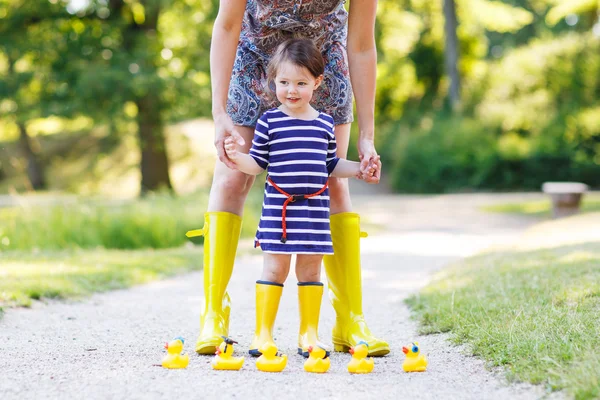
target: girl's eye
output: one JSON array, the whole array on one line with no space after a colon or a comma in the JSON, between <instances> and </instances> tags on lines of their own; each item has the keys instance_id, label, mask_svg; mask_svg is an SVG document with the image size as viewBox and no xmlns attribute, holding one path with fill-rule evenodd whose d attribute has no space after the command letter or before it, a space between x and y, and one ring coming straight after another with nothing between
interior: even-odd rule
<instances>
[{"instance_id":1,"label":"girl's eye","mask_svg":"<svg viewBox=\"0 0 600 400\"><path fill-rule=\"evenodd\" d=\"M287 84L287 81L282 81L284 80L280 81L280 84L284 85Z\"/></svg>"},{"instance_id":2,"label":"girl's eye","mask_svg":"<svg viewBox=\"0 0 600 400\"><path fill-rule=\"evenodd\" d=\"M304 82L299 82L299 86L304 86L307 84Z\"/></svg>"}]
</instances>

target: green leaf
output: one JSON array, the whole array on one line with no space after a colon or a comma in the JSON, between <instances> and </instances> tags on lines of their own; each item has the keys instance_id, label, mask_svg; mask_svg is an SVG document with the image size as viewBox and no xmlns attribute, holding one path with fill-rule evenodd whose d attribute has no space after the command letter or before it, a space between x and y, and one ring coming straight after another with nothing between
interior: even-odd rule
<instances>
[{"instance_id":1,"label":"green leaf","mask_svg":"<svg viewBox=\"0 0 600 400\"><path fill-rule=\"evenodd\" d=\"M467 0L465 4L472 13L478 17L475 20L479 22L482 26L488 30L498 32L516 32L533 21L533 16L531 12L519 7L515 7L499 1L479 0Z\"/></svg>"},{"instance_id":2,"label":"green leaf","mask_svg":"<svg viewBox=\"0 0 600 400\"><path fill-rule=\"evenodd\" d=\"M600 7L600 2L597 0L570 0L566 1L563 1L550 9L546 17L546 21L549 25L553 26L568 15L573 14L579 14L596 10Z\"/></svg>"}]
</instances>

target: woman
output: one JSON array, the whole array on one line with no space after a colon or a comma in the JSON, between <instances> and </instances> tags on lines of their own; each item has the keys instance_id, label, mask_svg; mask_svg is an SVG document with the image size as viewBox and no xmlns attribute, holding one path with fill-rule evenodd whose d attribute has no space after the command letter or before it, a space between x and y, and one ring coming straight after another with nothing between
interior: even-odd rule
<instances>
[{"instance_id":1,"label":"woman","mask_svg":"<svg viewBox=\"0 0 600 400\"><path fill-rule=\"evenodd\" d=\"M221 0L218 14L214 24L210 58L215 144L219 159L215 168L204 229L204 273L205 307L201 317L201 331L195 349L199 354L212 354L228 332L230 305L226 288L231 276L240 230L244 202L255 178L237 171L233 162L227 158L224 148L225 138L232 137L246 153L250 148L256 122L262 113L273 106L265 96L266 66L276 47L290 37L306 37L316 42L323 54L326 65L323 83L315 94L314 107L334 117L338 156L346 159L352 119L352 91L356 100L359 129L358 149L362 172L366 173L369 163L377 159L374 143L374 106L376 71L376 51L374 33L377 0L351 0L347 13L341 0ZM359 341L368 342L370 355L381 356L389 353L389 345L371 334L363 317L359 243L360 235L359 216L352 211L347 179L333 178L329 181L331 212L330 221L334 255L325 257L325 267L336 317L332 340L335 351L347 351ZM269 301L257 295L257 308L264 308L263 317L268 320L276 316L268 310ZM379 179L380 170L376 170L375 180Z\"/></svg>"}]
</instances>

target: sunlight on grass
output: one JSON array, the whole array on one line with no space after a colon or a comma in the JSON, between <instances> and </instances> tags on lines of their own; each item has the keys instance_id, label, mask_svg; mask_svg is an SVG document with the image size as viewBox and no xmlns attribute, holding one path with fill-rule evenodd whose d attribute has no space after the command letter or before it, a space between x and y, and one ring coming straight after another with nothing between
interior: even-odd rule
<instances>
[{"instance_id":1,"label":"sunlight on grass","mask_svg":"<svg viewBox=\"0 0 600 400\"><path fill-rule=\"evenodd\" d=\"M0 251L21 250L95 248L131 249L148 248L167 248L180 246L187 242L185 231L202 227L207 206L208 192L200 192L189 196L177 197L166 194L160 194L141 199L129 200L113 200L73 197L62 200L60 204L53 204L33 206L26 203L14 207L0 208ZM242 235L246 237L254 236L259 219L262 189L258 187L248 199L244 218Z\"/></svg>"},{"instance_id":2,"label":"sunlight on grass","mask_svg":"<svg viewBox=\"0 0 600 400\"><path fill-rule=\"evenodd\" d=\"M486 212L503 213L519 214L544 217L550 216L551 210L551 203L549 199L545 200L533 201L528 201L517 203L511 203L492 205L482 207L481 209ZM600 195L596 194L587 194L582 198L581 211L584 212L589 212L600 211Z\"/></svg>"},{"instance_id":3,"label":"sunlight on grass","mask_svg":"<svg viewBox=\"0 0 600 400\"><path fill-rule=\"evenodd\" d=\"M145 283L184 272L201 269L202 263L202 249L197 247L163 250L137 250L133 251L109 250L43 252L38 254L24 254L20 252L10 252L0 253L0 306L29 306L32 300L47 298L69 298L85 296L95 292L124 288L137 284Z\"/></svg>"},{"instance_id":4,"label":"sunlight on grass","mask_svg":"<svg viewBox=\"0 0 600 400\"><path fill-rule=\"evenodd\" d=\"M545 385L550 390L565 389L579 399L591 399L600 397L600 359L594 350L600 347L600 242L564 246L548 249L525 252L506 252L485 254L462 261L436 277L435 281L408 301L421 323L421 333L452 332L452 339L458 343L469 342L474 354L482 357L494 366L506 366L509 378Z\"/></svg>"}]
</instances>

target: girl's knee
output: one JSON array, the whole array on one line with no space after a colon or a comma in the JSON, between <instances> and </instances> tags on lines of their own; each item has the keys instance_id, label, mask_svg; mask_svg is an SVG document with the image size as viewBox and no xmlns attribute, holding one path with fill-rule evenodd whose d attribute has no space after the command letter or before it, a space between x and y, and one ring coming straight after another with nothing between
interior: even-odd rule
<instances>
[{"instance_id":1,"label":"girl's knee","mask_svg":"<svg viewBox=\"0 0 600 400\"><path fill-rule=\"evenodd\" d=\"M261 280L283 284L287 278L289 271L290 255L284 255L274 254L264 253L264 262L263 271L261 276Z\"/></svg>"},{"instance_id":2,"label":"girl's knee","mask_svg":"<svg viewBox=\"0 0 600 400\"><path fill-rule=\"evenodd\" d=\"M298 282L320 282L320 274L321 270L322 256L318 255L304 256L298 255L296 262L296 275Z\"/></svg>"}]
</instances>

